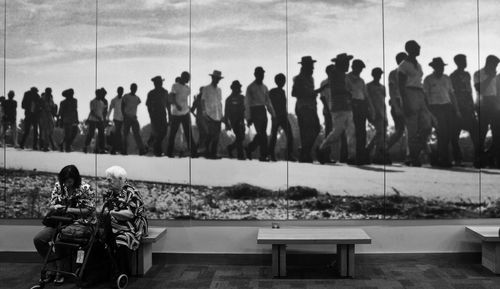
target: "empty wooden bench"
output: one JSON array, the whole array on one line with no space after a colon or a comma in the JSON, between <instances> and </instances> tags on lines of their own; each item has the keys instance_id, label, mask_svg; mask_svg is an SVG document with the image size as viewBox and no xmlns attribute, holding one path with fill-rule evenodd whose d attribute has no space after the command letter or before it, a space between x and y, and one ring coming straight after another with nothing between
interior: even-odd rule
<instances>
[{"instance_id":1,"label":"empty wooden bench","mask_svg":"<svg viewBox=\"0 0 500 289\"><path fill-rule=\"evenodd\" d=\"M291 244L307 244L312 245L337 244L337 265L340 277L354 277L355 247L356 244L371 244L371 239L363 229L355 228L282 228L280 229L259 229L257 239L258 244L272 244L272 265L274 277L282 277L286 276L286 245Z\"/></svg>"},{"instance_id":2,"label":"empty wooden bench","mask_svg":"<svg viewBox=\"0 0 500 289\"><path fill-rule=\"evenodd\" d=\"M500 227L496 226L468 226L465 231L477 239L481 240L482 246L482 265L490 270L496 274L500 274L500 240L499 231Z\"/></svg>"},{"instance_id":3,"label":"empty wooden bench","mask_svg":"<svg viewBox=\"0 0 500 289\"><path fill-rule=\"evenodd\" d=\"M152 247L153 243L162 238L166 233L168 229L161 227L148 227L148 235L142 239L140 247L135 251L133 255L132 268L131 272L135 275L145 275L149 270L152 266Z\"/></svg>"}]
</instances>

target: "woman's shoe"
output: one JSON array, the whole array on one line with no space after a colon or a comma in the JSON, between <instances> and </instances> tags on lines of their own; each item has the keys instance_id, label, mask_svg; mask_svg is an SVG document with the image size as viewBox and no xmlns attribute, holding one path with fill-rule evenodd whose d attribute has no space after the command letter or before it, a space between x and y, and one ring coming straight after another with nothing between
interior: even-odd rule
<instances>
[{"instance_id":1,"label":"woman's shoe","mask_svg":"<svg viewBox=\"0 0 500 289\"><path fill-rule=\"evenodd\" d=\"M55 280L56 274L52 272L48 272L45 274L45 278L42 280L41 281L46 284L51 282Z\"/></svg>"},{"instance_id":2,"label":"woman's shoe","mask_svg":"<svg viewBox=\"0 0 500 289\"><path fill-rule=\"evenodd\" d=\"M54 285L56 286L60 286L64 284L65 278L61 274L57 274L55 277L54 281Z\"/></svg>"}]
</instances>

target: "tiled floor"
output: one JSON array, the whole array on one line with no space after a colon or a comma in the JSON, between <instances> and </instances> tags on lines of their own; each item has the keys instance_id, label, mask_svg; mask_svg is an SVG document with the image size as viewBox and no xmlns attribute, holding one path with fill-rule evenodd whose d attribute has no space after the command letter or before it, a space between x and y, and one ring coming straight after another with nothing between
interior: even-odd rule
<instances>
[{"instance_id":1,"label":"tiled floor","mask_svg":"<svg viewBox=\"0 0 500 289\"><path fill-rule=\"evenodd\" d=\"M500 277L493 274L479 264L468 264L464 262L454 262L439 260L428 260L421 258L417 260L369 262L365 262L356 266L356 279L340 279L331 274L332 269L327 266L319 267L288 267L289 277L284 279L274 279L270 276L271 268L267 266L206 265L156 264L147 275L141 278L132 278L127 288L144 288L148 289L165 288L208 288L221 289L236 288L240 289L261 288L303 288L368 289L423 288L446 289L450 288L461 289L500 289ZM0 288L19 289L29 288L37 279L39 275L40 265L32 263L0 263ZM111 283L104 283L91 288L109 288ZM62 288L76 288L75 284L65 284ZM54 288L50 285L45 288Z\"/></svg>"}]
</instances>

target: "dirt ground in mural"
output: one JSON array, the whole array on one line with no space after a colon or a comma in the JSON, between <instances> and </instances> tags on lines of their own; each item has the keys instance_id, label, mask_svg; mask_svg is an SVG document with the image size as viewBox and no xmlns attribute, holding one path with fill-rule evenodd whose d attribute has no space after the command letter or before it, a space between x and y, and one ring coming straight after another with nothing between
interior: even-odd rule
<instances>
[{"instance_id":1,"label":"dirt ground in mural","mask_svg":"<svg viewBox=\"0 0 500 289\"><path fill-rule=\"evenodd\" d=\"M432 198L403 195L394 188L384 196L375 194L362 196L337 195L326 192L320 192L314 188L302 186L293 186L283 190L271 190L243 183L225 187L207 186L199 186L130 180L131 184L142 193L149 219L184 219L207 220L277 220L294 219L307 220L330 219L411 219L462 218L489 217L500 217L500 199L496 200L490 198L480 203L469 199L447 200L438 197ZM53 186L57 178L57 174L44 172L16 170L4 170L6 191L0 199L1 218L40 218L44 216ZM98 202L105 188L105 178L84 177L84 181L90 183L97 192Z\"/></svg>"}]
</instances>

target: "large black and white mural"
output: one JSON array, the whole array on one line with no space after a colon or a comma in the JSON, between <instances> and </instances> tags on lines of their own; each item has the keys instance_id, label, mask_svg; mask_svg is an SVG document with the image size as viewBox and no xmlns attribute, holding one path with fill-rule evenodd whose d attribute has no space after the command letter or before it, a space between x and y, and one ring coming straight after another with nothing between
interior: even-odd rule
<instances>
[{"instance_id":1,"label":"large black and white mural","mask_svg":"<svg viewBox=\"0 0 500 289\"><path fill-rule=\"evenodd\" d=\"M98 202L106 188L105 169L116 164L126 169L129 181L142 195L151 220L290 220L495 218L499 216L500 154L500 78L497 71L500 41L496 32L498 4L493 0L438 1L382 0L333 1L273 0L144 0L49 1L15 0L0 4L0 47L1 143L2 185L0 193L0 218L42 218L60 169L73 163L95 191Z\"/></svg>"}]
</instances>

